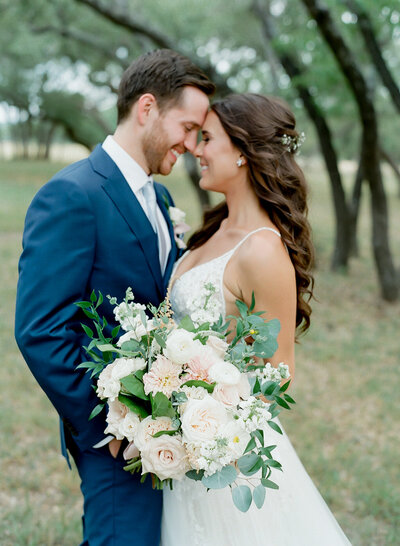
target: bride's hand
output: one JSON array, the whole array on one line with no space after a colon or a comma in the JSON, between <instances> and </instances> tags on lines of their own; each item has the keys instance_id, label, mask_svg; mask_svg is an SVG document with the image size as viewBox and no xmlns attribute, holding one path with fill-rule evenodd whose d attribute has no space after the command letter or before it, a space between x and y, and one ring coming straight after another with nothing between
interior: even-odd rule
<instances>
[{"instance_id":1,"label":"bride's hand","mask_svg":"<svg viewBox=\"0 0 400 546\"><path fill-rule=\"evenodd\" d=\"M116 458L118 454L122 441L123 440L118 440L115 438L111 440L108 445L109 449L110 452L114 459L115 458Z\"/></svg>"}]
</instances>

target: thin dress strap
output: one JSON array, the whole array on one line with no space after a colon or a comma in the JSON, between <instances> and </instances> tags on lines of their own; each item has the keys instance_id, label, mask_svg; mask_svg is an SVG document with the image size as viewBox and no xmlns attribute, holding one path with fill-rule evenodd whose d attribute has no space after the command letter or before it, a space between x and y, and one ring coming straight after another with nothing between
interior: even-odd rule
<instances>
[{"instance_id":1,"label":"thin dress strap","mask_svg":"<svg viewBox=\"0 0 400 546\"><path fill-rule=\"evenodd\" d=\"M237 245L230 251L229 252L232 256L235 252L249 237L258 232L264 230L272 231L274 233L278 236L281 237L281 235L276 229L268 227L261 227L257 229L250 232L240 241L237 244Z\"/></svg>"}]
</instances>

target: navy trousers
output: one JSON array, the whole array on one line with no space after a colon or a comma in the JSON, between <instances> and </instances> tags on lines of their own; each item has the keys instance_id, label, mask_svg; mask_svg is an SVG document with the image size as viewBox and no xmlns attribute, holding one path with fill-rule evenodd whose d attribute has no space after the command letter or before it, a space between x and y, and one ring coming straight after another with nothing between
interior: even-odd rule
<instances>
[{"instance_id":1,"label":"navy trousers","mask_svg":"<svg viewBox=\"0 0 400 546\"><path fill-rule=\"evenodd\" d=\"M71 439L68 443L70 452L74 459L81 479L81 489L84 499L83 534L84 539L81 546L158 546L160 542L161 516L162 510L162 492L153 490L150 477L147 477L145 482L141 484L139 474L132 475L128 472L124 471L123 467L126 463L122 456L123 448L115 459L111 455L107 446L97 449L91 448L81 453Z\"/></svg>"}]
</instances>

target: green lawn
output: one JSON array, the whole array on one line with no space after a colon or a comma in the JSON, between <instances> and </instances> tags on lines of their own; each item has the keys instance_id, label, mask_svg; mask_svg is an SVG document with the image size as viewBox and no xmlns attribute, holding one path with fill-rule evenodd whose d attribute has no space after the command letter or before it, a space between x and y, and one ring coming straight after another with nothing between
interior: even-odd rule
<instances>
[{"instance_id":1,"label":"green lawn","mask_svg":"<svg viewBox=\"0 0 400 546\"><path fill-rule=\"evenodd\" d=\"M371 258L367 189L362 205L362 216L359 228L361 256L352 262L349 274L334 274L329 271L333 224L329 190L323 168L304 159L305 169L312 185L311 214L317 253L316 290L318 302L314 304L312 328L297 347L297 370L293 393L298 403L294 410L282 420L306 468L354 545L394 545L400 543L400 461L398 444L400 435L399 359L400 305L382 303ZM0 542L3 546L36 545L77 545L80 541L81 500L77 472L69 471L59 451L58 420L48 401L35 382L17 349L13 335L13 320L18 258L21 250L21 236L25 211L36 190L63 165L53 163L12 161L0 163L0 186L2 199L0 205L1 278L0 287L0 347L3 358L0 374L2 392L0 418L0 472L2 483L0 494ZM174 181L166 180L178 206L188 211L189 223L195 226L199 216L194 194L183 176L176 173ZM395 184L388 173L386 182L391 212L391 243L396 262L400 265L400 202Z\"/></svg>"}]
</instances>

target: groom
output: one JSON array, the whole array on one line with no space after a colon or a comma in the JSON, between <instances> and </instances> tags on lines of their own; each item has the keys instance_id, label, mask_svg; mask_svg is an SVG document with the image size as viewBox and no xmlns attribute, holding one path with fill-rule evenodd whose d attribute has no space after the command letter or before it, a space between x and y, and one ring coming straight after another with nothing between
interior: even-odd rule
<instances>
[{"instance_id":1,"label":"groom","mask_svg":"<svg viewBox=\"0 0 400 546\"><path fill-rule=\"evenodd\" d=\"M199 129L205 118L214 86L200 70L187 59L170 50L158 50L144 55L133 62L123 75L118 94L118 123L114 136L109 136L88 158L59 171L36 195L27 212L19 270L15 329L17 342L30 369L60 415L62 451L68 460L67 448L75 460L81 479L81 489L84 496L84 546L116 546L129 544L153 546L159 545L162 494L152 490L150 478L140 485L138 477L124 472L121 443L114 438L108 445L94 448L103 438L106 426L104 413L88 422L89 414L98 402L89 377L75 367L87 358L81 347L88 343L80 324L87 320L73 302L88 300L93 289L114 296L121 302L128 286L132 287L136 302L158 305L165 295L166 287L177 253L172 227L165 202L172 204L171 196L165 187L153 182L152 174L168 175L180 154L195 149ZM104 303L101 310L112 329L115 324L110 305Z\"/></svg>"}]
</instances>

